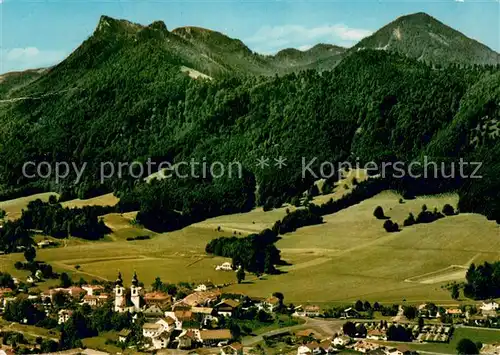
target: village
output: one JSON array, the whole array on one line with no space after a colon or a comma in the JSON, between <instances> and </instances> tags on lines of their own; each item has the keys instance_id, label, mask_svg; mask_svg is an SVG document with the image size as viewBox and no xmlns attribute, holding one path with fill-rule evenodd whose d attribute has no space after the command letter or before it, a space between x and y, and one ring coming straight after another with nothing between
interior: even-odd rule
<instances>
[{"instance_id":1,"label":"village","mask_svg":"<svg viewBox=\"0 0 500 355\"><path fill-rule=\"evenodd\" d=\"M218 287L209 282L193 286L190 293L181 298L173 296L157 287L150 289L144 287L136 273L127 286L119 272L115 282L107 285L96 283L53 288L38 294L27 294L16 292L9 288L0 288L0 306L4 317L10 306L21 299L28 300L60 329L71 320L77 310L94 310L109 307L112 313L131 317L129 326L116 331L116 339L106 339L122 349L144 352L176 351L188 354L221 354L225 355L268 353L279 344L286 344L286 353L302 355L311 354L331 354L349 352L378 355L411 355L419 352L409 344L448 343L458 328L485 327L498 334L498 343L482 344L481 353L498 354L500 350L500 315L499 304L492 300L473 305L457 307L444 307L429 303L418 305L382 305L359 301L348 307L337 307L323 308L317 305L295 305L285 303L283 294L277 292L264 298L256 298L241 294L226 294ZM15 353L12 344L7 344L4 334L4 344L1 351ZM270 331L256 335L259 326L269 326ZM29 314L19 324L29 323Z\"/></svg>"}]
</instances>

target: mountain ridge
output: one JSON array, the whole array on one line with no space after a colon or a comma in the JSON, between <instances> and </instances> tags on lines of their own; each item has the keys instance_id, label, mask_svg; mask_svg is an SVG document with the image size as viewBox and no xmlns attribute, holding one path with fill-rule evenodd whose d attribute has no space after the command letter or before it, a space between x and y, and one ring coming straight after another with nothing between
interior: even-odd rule
<instances>
[{"instance_id":1,"label":"mountain ridge","mask_svg":"<svg viewBox=\"0 0 500 355\"><path fill-rule=\"evenodd\" d=\"M379 49L394 51L419 60L423 60L442 65L457 64L496 64L500 62L500 55L492 49L478 41L447 25L430 15L422 12L400 16L371 35L363 39L349 50L356 51L364 49Z\"/></svg>"}]
</instances>

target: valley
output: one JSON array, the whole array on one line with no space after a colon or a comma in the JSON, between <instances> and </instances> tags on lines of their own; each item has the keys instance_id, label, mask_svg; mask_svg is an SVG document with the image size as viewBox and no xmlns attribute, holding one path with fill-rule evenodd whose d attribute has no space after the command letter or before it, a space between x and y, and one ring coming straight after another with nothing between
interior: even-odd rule
<instances>
[{"instance_id":1,"label":"valley","mask_svg":"<svg viewBox=\"0 0 500 355\"><path fill-rule=\"evenodd\" d=\"M382 227L382 222L373 217L375 207L382 206L386 214L401 225L410 211L417 215L423 205L441 210L445 204L457 205L458 197L453 194L438 196L420 197L399 203L400 195L389 190L357 205L325 217L322 225L304 227L282 236L276 244L288 265L278 267L282 274L265 276L260 279L250 276L248 282L237 285L234 273L215 271L215 267L228 259L206 255L204 247L212 239L220 236L247 235L270 227L295 207L287 206L266 212L259 208L247 213L214 217L174 232L156 234L130 224L134 214L114 214L102 216L113 233L100 242L76 242L77 238L71 238L60 247L37 250L38 259L53 265L56 271L69 273L74 278L113 280L118 270L128 279L136 270L146 285L152 283L157 276L170 283L187 282L199 283L209 281L218 284L232 284L224 290L260 296L279 291L285 293L288 301L298 304L311 302L325 304L350 302L359 299L391 303L405 300L412 303L428 301L443 303L454 303L447 290L440 287L452 281L463 281L468 265L500 258L499 226L479 215L466 213L444 218L432 223L405 227L400 232L388 234ZM16 277L25 278L27 274L14 269L13 262L24 259L20 253L1 257L3 270L8 270ZM97 201L113 201L111 197L103 196L89 201L69 201L68 206L93 204ZM127 236L152 235L150 240L126 241ZM44 288L50 283L38 285ZM325 197L320 195L318 201Z\"/></svg>"}]
</instances>

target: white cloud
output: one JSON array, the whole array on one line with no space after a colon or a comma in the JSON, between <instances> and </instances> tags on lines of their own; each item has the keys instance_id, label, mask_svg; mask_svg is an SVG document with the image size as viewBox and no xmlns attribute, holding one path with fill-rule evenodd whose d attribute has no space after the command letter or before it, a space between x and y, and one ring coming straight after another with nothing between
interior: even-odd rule
<instances>
[{"instance_id":1,"label":"white cloud","mask_svg":"<svg viewBox=\"0 0 500 355\"><path fill-rule=\"evenodd\" d=\"M61 61L66 57L67 53L66 51L58 50L49 50L39 49L35 47L27 47L23 48L14 48L3 50L1 53L0 59L2 63L2 71L5 72L15 70L23 70L50 66L56 64Z\"/></svg>"},{"instance_id":2,"label":"white cloud","mask_svg":"<svg viewBox=\"0 0 500 355\"><path fill-rule=\"evenodd\" d=\"M313 42L316 43L322 42L331 43L339 43L351 45L365 37L371 35L372 31L365 29L353 28L341 23L340 24L317 26L319 27L307 27L299 25L267 26L262 27L252 36L246 40L248 44L263 52L275 51L282 48L289 47L300 47Z\"/></svg>"},{"instance_id":3,"label":"white cloud","mask_svg":"<svg viewBox=\"0 0 500 355\"><path fill-rule=\"evenodd\" d=\"M466 1L464 0L455 0L455 2L459 2L462 3Z\"/></svg>"}]
</instances>

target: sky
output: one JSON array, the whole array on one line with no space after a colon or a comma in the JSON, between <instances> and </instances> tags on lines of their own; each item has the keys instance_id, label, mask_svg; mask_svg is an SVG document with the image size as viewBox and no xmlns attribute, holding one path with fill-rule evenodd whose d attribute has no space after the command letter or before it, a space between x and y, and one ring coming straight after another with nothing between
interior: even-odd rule
<instances>
[{"instance_id":1,"label":"sky","mask_svg":"<svg viewBox=\"0 0 500 355\"><path fill-rule=\"evenodd\" d=\"M317 43L328 43L349 47L401 15L418 12L426 12L444 23L485 44L496 51L500 51L500 0L398 0L326 0L312 1L280 0L125 0L0 0L0 73L49 66L60 62L92 34L102 14L146 25L157 20L163 20L169 30L183 26L199 26L222 32L231 37L240 39L253 50L265 54L272 54L281 49L292 47L304 50Z\"/></svg>"}]
</instances>

